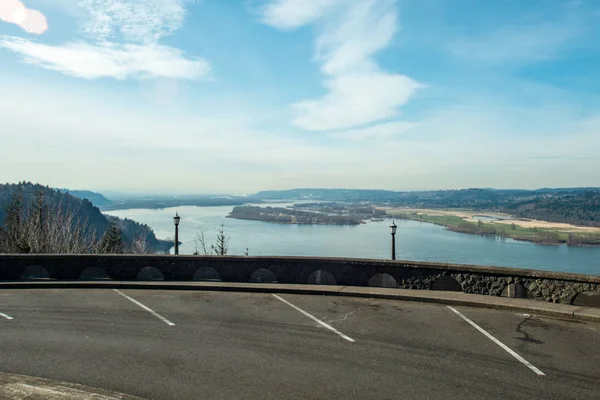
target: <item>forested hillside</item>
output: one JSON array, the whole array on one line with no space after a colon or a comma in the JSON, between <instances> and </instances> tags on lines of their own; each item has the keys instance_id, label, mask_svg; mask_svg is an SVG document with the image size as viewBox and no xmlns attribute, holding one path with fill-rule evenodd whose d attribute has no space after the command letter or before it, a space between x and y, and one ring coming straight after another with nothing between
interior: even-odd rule
<instances>
[{"instance_id":1,"label":"forested hillside","mask_svg":"<svg viewBox=\"0 0 600 400\"><path fill-rule=\"evenodd\" d=\"M102 214L99 209L88 200L75 197L59 190L28 182L22 182L17 184L0 184L0 228L6 222L7 212L12 206L13 213L19 221L12 221L18 223L21 219L25 221L25 216L33 216L48 225L50 220L55 224L69 225L60 230L56 230L55 235L65 234L76 235L90 239L86 241L100 240L112 222L120 229L125 248L132 248L135 242L143 241L143 248L158 251L166 251L170 246L169 242L158 240L150 227L128 219L121 219ZM14 212L16 207L20 207L18 213Z\"/></svg>"},{"instance_id":2,"label":"forested hillside","mask_svg":"<svg viewBox=\"0 0 600 400\"><path fill-rule=\"evenodd\" d=\"M557 196L548 196L528 202L517 203L512 206L507 208L508 211L519 217L549 221L554 222L563 222L587 226L600 226L600 190L577 193L570 193Z\"/></svg>"}]
</instances>

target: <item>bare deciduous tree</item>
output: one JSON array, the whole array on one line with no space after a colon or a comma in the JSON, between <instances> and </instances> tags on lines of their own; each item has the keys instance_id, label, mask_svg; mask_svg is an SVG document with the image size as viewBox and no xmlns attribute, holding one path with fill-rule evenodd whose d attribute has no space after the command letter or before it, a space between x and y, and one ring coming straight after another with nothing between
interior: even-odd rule
<instances>
[{"instance_id":1,"label":"bare deciduous tree","mask_svg":"<svg viewBox=\"0 0 600 400\"><path fill-rule=\"evenodd\" d=\"M133 239L132 244L130 249L132 254L153 254L154 250L150 244L148 238L147 232L143 232L136 235Z\"/></svg>"},{"instance_id":2,"label":"bare deciduous tree","mask_svg":"<svg viewBox=\"0 0 600 400\"><path fill-rule=\"evenodd\" d=\"M228 247L229 237L225 235L223 223L218 231L217 236L216 243L210 245L210 248L207 246L204 233L202 229L199 229L196 234L194 253L194 255L228 255Z\"/></svg>"},{"instance_id":3,"label":"bare deciduous tree","mask_svg":"<svg viewBox=\"0 0 600 400\"><path fill-rule=\"evenodd\" d=\"M194 252L193 255L211 255L212 253L213 252L209 251L207 247L203 230L199 229L196 233Z\"/></svg>"},{"instance_id":4,"label":"bare deciduous tree","mask_svg":"<svg viewBox=\"0 0 600 400\"><path fill-rule=\"evenodd\" d=\"M39 192L36 196L32 204L28 207L23 204L23 197L19 194L15 195L7 209L3 225L0 231L0 252L11 253L30 253L77 254L94 252L98 243L96 231L86 219L80 217L77 211L69 210L60 202L50 205L45 204L43 193Z\"/></svg>"}]
</instances>

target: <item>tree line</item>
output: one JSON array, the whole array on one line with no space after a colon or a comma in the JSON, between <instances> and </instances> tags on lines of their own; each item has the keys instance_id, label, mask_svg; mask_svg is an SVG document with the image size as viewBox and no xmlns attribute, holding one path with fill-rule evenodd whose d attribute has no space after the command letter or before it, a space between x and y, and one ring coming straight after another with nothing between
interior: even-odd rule
<instances>
[{"instance_id":1,"label":"tree line","mask_svg":"<svg viewBox=\"0 0 600 400\"><path fill-rule=\"evenodd\" d=\"M81 199L55 189L28 182L20 182L16 184L0 184L0 253L91 253L104 252L127 253L143 253L164 252L172 246L171 242L157 239L151 228L144 224L140 224L134 221L105 215L87 199Z\"/></svg>"},{"instance_id":2,"label":"tree line","mask_svg":"<svg viewBox=\"0 0 600 400\"><path fill-rule=\"evenodd\" d=\"M589 191L549 196L534 201L518 203L506 209L510 212L519 217L543 220L553 222L559 222L568 223L585 226L600 227L600 190L591 190Z\"/></svg>"},{"instance_id":3,"label":"tree line","mask_svg":"<svg viewBox=\"0 0 600 400\"><path fill-rule=\"evenodd\" d=\"M579 225L600 227L600 188L568 188L527 190L505 189L501 190L493 189L469 188L471 189L401 192L374 190L328 189L295 189L284 191L266 191L258 193L254 196L263 199L309 199L317 201L367 203L371 205L433 209L460 208L504 212L521 218L538 219L553 222L569 223Z\"/></svg>"},{"instance_id":4,"label":"tree line","mask_svg":"<svg viewBox=\"0 0 600 400\"><path fill-rule=\"evenodd\" d=\"M146 234L142 231L127 244L124 239L123 231L116 221L109 221L107 229L100 235L98 228L86 217L65 205L64 201L51 202L47 201L45 192L41 190L36 192L31 203L26 202L24 194L18 190L4 209L4 217L0 226L0 253L33 254L87 254L92 253L121 254L126 253L145 254L155 252Z\"/></svg>"},{"instance_id":5,"label":"tree line","mask_svg":"<svg viewBox=\"0 0 600 400\"><path fill-rule=\"evenodd\" d=\"M26 182L15 184L0 185L0 253L19 254L149 254L165 252L172 247L172 241L159 241L148 226L128 219L121 219L103 214L86 199L79 199L63 192L39 185ZM225 233L222 224L213 244L207 244L203 232L199 230L195 240L196 244L194 254L199 255L227 255L229 251L229 238Z\"/></svg>"}]
</instances>

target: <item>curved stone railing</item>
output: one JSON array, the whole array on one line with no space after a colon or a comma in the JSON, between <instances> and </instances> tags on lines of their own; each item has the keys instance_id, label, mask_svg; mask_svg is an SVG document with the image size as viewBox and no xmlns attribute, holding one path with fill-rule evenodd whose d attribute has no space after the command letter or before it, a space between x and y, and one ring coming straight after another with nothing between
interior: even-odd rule
<instances>
[{"instance_id":1,"label":"curved stone railing","mask_svg":"<svg viewBox=\"0 0 600 400\"><path fill-rule=\"evenodd\" d=\"M600 276L596 276L518 269L424 262L334 258L296 257L184 256L160 255L0 255L0 281L11 281L32 279L81 280L111 279L116 280L150 280L248 282L366 286L414 289L449 290L488 295L514 297L526 297L560 303L585 305L590 295L597 300L600 290Z\"/></svg>"}]
</instances>

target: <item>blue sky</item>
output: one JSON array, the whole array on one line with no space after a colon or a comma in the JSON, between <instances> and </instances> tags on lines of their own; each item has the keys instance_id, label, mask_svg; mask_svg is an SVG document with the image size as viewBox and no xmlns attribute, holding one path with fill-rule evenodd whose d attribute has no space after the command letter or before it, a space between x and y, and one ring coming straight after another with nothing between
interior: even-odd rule
<instances>
[{"instance_id":1,"label":"blue sky","mask_svg":"<svg viewBox=\"0 0 600 400\"><path fill-rule=\"evenodd\" d=\"M593 0L170 0L0 0L0 168L2 181L30 180L61 187L181 193L231 192L246 193L258 190L298 187L380 188L401 190L476 187L521 188L580 186L600 186L600 25L600 2Z\"/></svg>"}]
</instances>

